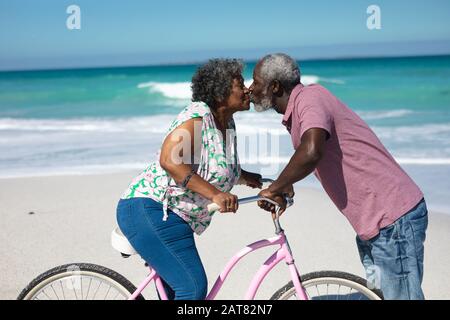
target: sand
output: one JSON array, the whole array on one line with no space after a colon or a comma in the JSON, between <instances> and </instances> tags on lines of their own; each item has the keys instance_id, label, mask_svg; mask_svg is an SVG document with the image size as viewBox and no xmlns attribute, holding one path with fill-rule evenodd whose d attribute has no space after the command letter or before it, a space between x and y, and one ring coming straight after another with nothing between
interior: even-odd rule
<instances>
[{"instance_id":1,"label":"sand","mask_svg":"<svg viewBox=\"0 0 450 320\"><path fill-rule=\"evenodd\" d=\"M131 172L96 175L36 177L26 178L0 179L0 214L1 218L0 251L0 299L15 299L23 288L34 278L48 269L58 265L77 262L87 262L103 265L121 273L136 285L148 274L139 255L124 260L110 245L110 232L116 224L115 210L118 199L130 181L138 172ZM322 270L340 270L364 276L364 271L360 263L355 242L355 233L346 220L338 211L323 191L299 187L296 191L296 203L284 214L281 221L290 242L297 265L301 273ZM237 214L216 214L210 227L196 241L208 276L210 288L229 258L247 244L274 235L274 227L270 216L252 204L242 205ZM450 299L450 215L429 212L429 226L425 248L425 268L423 288L427 299ZM242 299L251 280L257 269L272 252L273 248L265 248L246 257L230 275L217 298L222 299ZM258 299L267 299L290 279L285 263L281 263L268 276L257 294ZM254 190L239 186L233 191L241 197L256 194ZM154 298L153 286L144 293L149 298Z\"/></svg>"}]
</instances>

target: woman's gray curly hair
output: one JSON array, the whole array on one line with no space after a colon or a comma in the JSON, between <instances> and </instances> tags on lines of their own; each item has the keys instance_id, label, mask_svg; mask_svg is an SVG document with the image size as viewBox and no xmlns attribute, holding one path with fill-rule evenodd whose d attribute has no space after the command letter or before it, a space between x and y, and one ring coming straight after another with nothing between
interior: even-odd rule
<instances>
[{"instance_id":1,"label":"woman's gray curly hair","mask_svg":"<svg viewBox=\"0 0 450 320\"><path fill-rule=\"evenodd\" d=\"M192 102L201 101L206 103L211 108L216 108L217 102L223 101L230 95L233 79L240 78L244 67L242 60L234 59L212 59L199 67L193 76L191 85L192 93Z\"/></svg>"},{"instance_id":2,"label":"woman's gray curly hair","mask_svg":"<svg viewBox=\"0 0 450 320\"><path fill-rule=\"evenodd\" d=\"M268 84L277 79L285 89L289 90L293 89L296 85L300 83L301 76L299 67L297 63L294 59L287 55L282 53L277 53L273 54L270 54L263 57L260 62L260 72L261 76L267 84Z\"/></svg>"}]
</instances>

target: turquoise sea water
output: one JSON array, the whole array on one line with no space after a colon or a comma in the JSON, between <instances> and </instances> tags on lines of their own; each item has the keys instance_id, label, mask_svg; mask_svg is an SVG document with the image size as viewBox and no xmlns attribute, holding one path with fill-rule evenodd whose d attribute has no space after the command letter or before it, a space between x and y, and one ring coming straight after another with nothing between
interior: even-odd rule
<instances>
[{"instance_id":1,"label":"turquoise sea water","mask_svg":"<svg viewBox=\"0 0 450 320\"><path fill-rule=\"evenodd\" d=\"M190 78L196 69L195 65L166 66L14 72L0 72L0 177L25 176L70 173L88 173L142 168L152 160L173 117L190 101ZM300 63L304 83L320 83L330 90L366 120L397 160L422 188L432 209L450 213L450 56L430 57L306 61ZM280 124L281 117L273 112L258 113L250 112L235 115L243 164L270 176L275 176L292 153L292 146L286 131ZM254 64L248 62L243 76L250 85ZM303 183L318 186L311 176ZM267 139L273 148L261 148Z\"/></svg>"}]
</instances>

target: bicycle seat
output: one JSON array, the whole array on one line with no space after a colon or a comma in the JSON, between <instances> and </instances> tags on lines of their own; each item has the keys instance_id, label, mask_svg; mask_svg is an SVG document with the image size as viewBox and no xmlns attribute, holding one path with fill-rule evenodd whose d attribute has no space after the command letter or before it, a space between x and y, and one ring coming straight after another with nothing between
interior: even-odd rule
<instances>
[{"instance_id":1,"label":"bicycle seat","mask_svg":"<svg viewBox=\"0 0 450 320\"><path fill-rule=\"evenodd\" d=\"M113 248L121 253L122 257L124 257L125 258L138 253L135 250L121 231L119 227L117 227L112 231L111 236L111 243Z\"/></svg>"}]
</instances>

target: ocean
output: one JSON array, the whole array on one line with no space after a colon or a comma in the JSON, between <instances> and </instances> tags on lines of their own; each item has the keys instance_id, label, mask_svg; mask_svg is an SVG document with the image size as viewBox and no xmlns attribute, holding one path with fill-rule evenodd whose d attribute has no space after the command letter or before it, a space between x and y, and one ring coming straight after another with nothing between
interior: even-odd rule
<instances>
[{"instance_id":1,"label":"ocean","mask_svg":"<svg viewBox=\"0 0 450 320\"><path fill-rule=\"evenodd\" d=\"M197 65L162 66L6 72L0 72L0 178L70 174L106 173L127 170L140 170L153 160L171 121L190 101L190 81ZM299 61L304 84L321 83L361 116L368 123L395 158L417 183L425 194L429 209L450 214L450 56L424 57ZM274 177L280 172L294 150L287 132L281 125L281 116L271 111L263 113L249 111L235 116L242 167L261 172L265 176ZM244 74L246 85L250 85L254 63L246 63ZM321 188L314 177L310 176L298 185Z\"/></svg>"}]
</instances>

